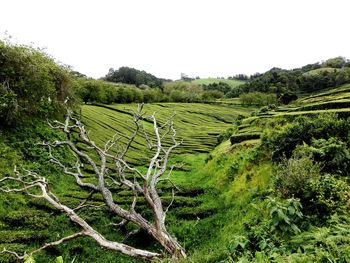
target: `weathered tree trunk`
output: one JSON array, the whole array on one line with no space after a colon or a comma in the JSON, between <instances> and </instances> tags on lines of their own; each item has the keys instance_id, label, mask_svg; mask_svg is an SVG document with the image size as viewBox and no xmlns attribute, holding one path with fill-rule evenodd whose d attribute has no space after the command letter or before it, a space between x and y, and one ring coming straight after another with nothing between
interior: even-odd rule
<instances>
[{"instance_id":1,"label":"weathered tree trunk","mask_svg":"<svg viewBox=\"0 0 350 263\"><path fill-rule=\"evenodd\" d=\"M157 191L157 184L161 181L170 181L169 177L173 166L167 176L163 176L168 168L169 157L173 149L179 145L175 138L176 132L171 119L162 126L158 125L154 114L149 118L153 123L154 141L150 138L140 122L145 118L141 114L142 104L134 114L135 129L123 149L116 154L109 153L110 149L115 146L119 139L115 136L101 148L92 141L81 122L73 116L69 110L64 123L55 121L51 128L62 130L67 136L65 141L56 141L52 143L43 143L49 150L50 161L60 166L65 174L74 178L77 185L90 192L89 197L95 193L100 193L109 211L126 222L131 222L148 233L175 259L187 258L185 251L174 237L170 235L165 226L166 214L174 199L174 191L172 191L173 199L167 209L163 208L161 199ZM132 247L122 243L108 240L88 224L75 210L86 207L87 199L75 209L63 205L55 195L49 191L47 180L30 171L24 176L15 170L16 177L7 177L0 179L0 183L7 181L22 185L24 187L6 188L0 188L4 192L25 192L31 196L44 199L56 208L64 213L75 223L81 227L82 231L47 244L40 248L31 252L31 254L51 246L57 245L65 241L82 236L88 236L92 238L102 247L120 252L133 257L151 260L165 257L166 255ZM149 163L147 173L142 173L136 168L129 165L124 159L136 136L142 131L149 149L154 150L154 154ZM112 192L109 186L114 184L118 185L130 190L133 195L133 200L129 209L121 206L114 200ZM77 161L73 167L67 167L57 158L53 154L53 149L59 147L66 147L71 150ZM138 196L143 196L154 217L148 220L135 210ZM95 177L95 182L86 182L84 173L82 169L83 163L87 163L92 167ZM80 139L93 153L82 151L71 139L73 132L78 133ZM162 141L168 135L172 141L172 145L166 148L162 145ZM115 164L113 171L115 175L111 176L107 168L107 160ZM34 188L41 190L41 195L30 194L30 190ZM2 253L9 253L23 260L25 256L20 256L16 253L7 250ZM134 174L134 180L128 179L126 172ZM159 130L165 130L162 134Z\"/></svg>"}]
</instances>

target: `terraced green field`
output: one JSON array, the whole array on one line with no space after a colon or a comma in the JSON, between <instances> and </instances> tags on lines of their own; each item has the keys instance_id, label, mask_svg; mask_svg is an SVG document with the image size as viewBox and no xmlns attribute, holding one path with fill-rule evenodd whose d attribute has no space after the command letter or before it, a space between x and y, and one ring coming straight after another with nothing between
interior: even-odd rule
<instances>
[{"instance_id":1,"label":"terraced green field","mask_svg":"<svg viewBox=\"0 0 350 263\"><path fill-rule=\"evenodd\" d=\"M234 88L240 85L244 84L244 81L236 80L225 79L209 78L205 78L203 79L197 79L192 81L192 83L200 85L207 85L209 84L223 82L229 85L233 88Z\"/></svg>"},{"instance_id":2,"label":"terraced green field","mask_svg":"<svg viewBox=\"0 0 350 263\"><path fill-rule=\"evenodd\" d=\"M238 115L248 116L253 109L235 105L221 105L177 103L160 103L156 104L148 104L144 105L145 117L155 113L160 125L164 124L170 116L174 115L174 124L177 131L177 139L182 142L176 153L201 153L210 151L217 143L217 136L228 128L231 127ZM83 121L91 133L91 137L99 144L104 143L116 133L121 137L121 142L125 143L128 136L130 136L134 127L132 121L132 113L126 107L130 109L136 109L137 104L129 105L116 104L114 105L84 105L82 108ZM132 146L132 151L128 156L131 162L137 163L145 159L145 154L147 150L145 141L141 136L136 138L135 142ZM149 122L144 122L145 129L150 135L152 132L152 124ZM170 144L170 138L165 138L165 144Z\"/></svg>"},{"instance_id":3,"label":"terraced green field","mask_svg":"<svg viewBox=\"0 0 350 263\"><path fill-rule=\"evenodd\" d=\"M238 132L234 135L232 140L235 142L239 142L247 140L251 138L257 139L263 130L263 123L266 123L270 118L288 116L310 115L328 113L334 113L346 116L350 116L350 85L347 84L337 88L325 90L308 95L300 98L289 105L281 106L278 107L274 110L263 112L258 112L252 116L243 120L242 124L238 128Z\"/></svg>"}]
</instances>

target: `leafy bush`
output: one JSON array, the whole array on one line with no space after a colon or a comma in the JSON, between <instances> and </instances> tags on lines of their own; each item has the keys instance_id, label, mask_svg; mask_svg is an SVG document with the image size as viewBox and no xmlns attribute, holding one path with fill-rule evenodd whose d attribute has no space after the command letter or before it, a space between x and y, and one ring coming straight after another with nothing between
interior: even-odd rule
<instances>
[{"instance_id":1,"label":"leafy bush","mask_svg":"<svg viewBox=\"0 0 350 263\"><path fill-rule=\"evenodd\" d=\"M252 92L250 93L245 93L240 95L239 98L242 104L251 105L261 105L261 106L265 105L274 104L277 102L277 98L275 94L271 94L259 92Z\"/></svg>"},{"instance_id":2,"label":"leafy bush","mask_svg":"<svg viewBox=\"0 0 350 263\"><path fill-rule=\"evenodd\" d=\"M312 159L308 156L293 156L289 159L283 158L276 171L275 181L275 185L278 191L285 197L290 197L294 196L299 197L303 195L305 191L305 188L310 179L319 178L320 174L320 166L314 163Z\"/></svg>"},{"instance_id":3,"label":"leafy bush","mask_svg":"<svg viewBox=\"0 0 350 263\"><path fill-rule=\"evenodd\" d=\"M318 220L323 217L327 217L333 213L337 211L345 210L344 209L347 201L349 197L348 194L349 188L345 182L334 177L331 175L327 174L319 178L310 180L307 185L306 188L304 200L304 203L310 203L307 205L308 212L318 216Z\"/></svg>"},{"instance_id":4,"label":"leafy bush","mask_svg":"<svg viewBox=\"0 0 350 263\"><path fill-rule=\"evenodd\" d=\"M305 144L303 145L304 151L310 152L314 160L323 164L321 171L327 173L337 174L345 176L348 176L350 171L350 152L347 144L334 137L327 139L313 139L310 146Z\"/></svg>"},{"instance_id":5,"label":"leafy bush","mask_svg":"<svg viewBox=\"0 0 350 263\"><path fill-rule=\"evenodd\" d=\"M218 143L219 144L224 141L228 140L235 131L237 131L237 128L236 127L232 127L230 128L229 128L223 133L219 135L217 139Z\"/></svg>"},{"instance_id":6,"label":"leafy bush","mask_svg":"<svg viewBox=\"0 0 350 263\"><path fill-rule=\"evenodd\" d=\"M337 114L323 114L311 117L304 116L298 117L291 122L285 124L285 120L279 120L271 124L271 129L267 129L262 136L263 143L272 150L273 160L277 161L281 160L285 155L287 158L291 157L294 150L298 145L302 145L303 143L310 144L313 139L320 139L322 138L327 139L333 137L337 138L342 141L349 143L349 138L348 136L350 128L350 121L345 119L338 118Z\"/></svg>"},{"instance_id":7,"label":"leafy bush","mask_svg":"<svg viewBox=\"0 0 350 263\"><path fill-rule=\"evenodd\" d=\"M220 91L216 90L211 90L203 92L202 97L203 100L205 101L209 101L214 100L220 98L222 98L224 95L224 93Z\"/></svg>"},{"instance_id":8,"label":"leafy bush","mask_svg":"<svg viewBox=\"0 0 350 263\"><path fill-rule=\"evenodd\" d=\"M232 89L230 85L224 82L220 82L218 83L213 83L206 85L202 85L204 90L207 91L218 91L222 94L225 94L231 91Z\"/></svg>"},{"instance_id":9,"label":"leafy bush","mask_svg":"<svg viewBox=\"0 0 350 263\"><path fill-rule=\"evenodd\" d=\"M281 235L296 234L301 232L298 226L297 226L301 220L303 216L301 210L302 206L299 200L294 198L286 199L288 200L278 201L277 199L269 197L267 203L267 207L271 219L270 224L271 230L279 232Z\"/></svg>"},{"instance_id":10,"label":"leafy bush","mask_svg":"<svg viewBox=\"0 0 350 263\"><path fill-rule=\"evenodd\" d=\"M305 152L302 153L297 150L293 157L289 159L283 159L276 172L275 187L281 193L283 197L288 198L294 197L299 198L306 214L316 217L317 221L329 216L333 213L344 208L346 203L349 189L344 181L340 180L329 174L321 175L321 166L313 161Z\"/></svg>"},{"instance_id":11,"label":"leafy bush","mask_svg":"<svg viewBox=\"0 0 350 263\"><path fill-rule=\"evenodd\" d=\"M75 82L70 73L69 70L58 64L50 57L41 51L30 47L5 43L0 40L0 116L1 124L5 125L18 124L26 120L28 116L35 116L48 117L62 113L64 109L64 101L69 97L69 103L74 103L74 96L73 91L75 86Z\"/></svg>"}]
</instances>

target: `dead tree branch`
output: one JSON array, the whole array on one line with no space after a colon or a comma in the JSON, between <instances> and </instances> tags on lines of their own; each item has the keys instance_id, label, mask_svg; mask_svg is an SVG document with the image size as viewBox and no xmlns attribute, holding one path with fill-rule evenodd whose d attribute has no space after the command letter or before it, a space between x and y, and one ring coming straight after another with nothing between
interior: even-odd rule
<instances>
[{"instance_id":1,"label":"dead tree branch","mask_svg":"<svg viewBox=\"0 0 350 263\"><path fill-rule=\"evenodd\" d=\"M58 198L49 190L47 179L29 171L25 176L16 171L14 177L7 177L0 179L0 191L7 192L24 192L33 197L44 199L57 209L68 216L70 220L81 227L82 231L54 242L49 243L31 253L35 253L50 246L57 245L65 241L81 236L88 236L92 238L102 247L118 251L127 255L144 259L152 259L165 257L162 253L152 252L135 248L118 242L108 240L93 228L75 212L80 209L87 206L88 199L95 193L101 194L107 209L122 221L118 226L131 222L140 229L148 233L162 245L166 252L170 254L173 259L186 258L185 252L177 240L168 233L165 224L166 215L175 197L176 192L172 191L172 202L164 209L157 188L159 182L163 180L171 181L170 174L174 167L167 173L170 155L180 144L176 139L176 132L172 118L163 125L159 125L154 114L147 118L143 117L142 109L144 105L139 105L137 111L133 113L134 130L128 139L124 146L120 146L120 138L116 135L101 148L92 140L81 121L74 116L72 111L68 110L64 122L55 121L49 124L51 128L63 131L66 135L66 139L62 141L46 142L42 143L48 150L50 161L62 169L63 173L68 176L73 177L76 184L83 189L89 191L88 197L74 209L68 207L61 203ZM150 160L145 173L130 165L126 160L126 156L138 136L143 136L149 149L154 151L153 155ZM132 199L129 208L120 205L113 194L114 189L110 186L122 187L129 190L132 195ZM69 149L76 159L75 164L69 167L54 155L55 148L64 147ZM137 211L138 198L144 198L153 215L151 219L147 219ZM94 180L85 181L84 164L88 164L94 172ZM154 139L148 134L143 126L142 121L147 119L152 122ZM79 142L84 144L88 150L82 150L73 139L77 134ZM170 146L163 145L166 139L171 142ZM19 258L22 257L13 252L5 251ZM17 186L11 188L7 186L9 182ZM120 151L113 151L113 149L123 149Z\"/></svg>"}]
</instances>

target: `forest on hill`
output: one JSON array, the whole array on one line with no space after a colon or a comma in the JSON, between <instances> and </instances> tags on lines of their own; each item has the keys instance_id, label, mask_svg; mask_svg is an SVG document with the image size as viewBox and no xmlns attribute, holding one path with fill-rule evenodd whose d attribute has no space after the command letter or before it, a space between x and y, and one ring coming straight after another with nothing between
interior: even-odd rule
<instances>
[{"instance_id":1,"label":"forest on hill","mask_svg":"<svg viewBox=\"0 0 350 263\"><path fill-rule=\"evenodd\" d=\"M161 79L144 71L126 67L110 70L102 79L93 79L60 64L41 50L0 40L0 262L147 262L286 262L350 262L350 65L349 59L339 57L291 70L274 68L262 74L247 76L242 74L226 79L184 79L176 81Z\"/></svg>"}]
</instances>

